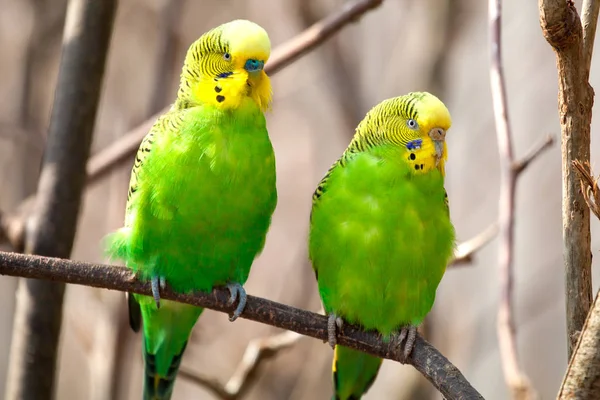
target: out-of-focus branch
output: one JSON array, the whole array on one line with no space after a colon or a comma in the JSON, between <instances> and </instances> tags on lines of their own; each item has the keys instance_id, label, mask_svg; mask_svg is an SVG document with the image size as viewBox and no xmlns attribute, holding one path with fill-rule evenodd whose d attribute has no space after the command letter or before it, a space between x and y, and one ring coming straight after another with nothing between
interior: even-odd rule
<instances>
[{"instance_id":1,"label":"out-of-focus branch","mask_svg":"<svg viewBox=\"0 0 600 400\"><path fill-rule=\"evenodd\" d=\"M473 254L490 242L497 236L499 230L498 223L496 222L487 227L481 232L472 238L459 244L454 251L454 257L448 266L461 266L473 262Z\"/></svg>"},{"instance_id":2,"label":"out-of-focus branch","mask_svg":"<svg viewBox=\"0 0 600 400\"><path fill-rule=\"evenodd\" d=\"M534 398L535 392L528 379L523 372L518 360L516 340L516 327L513 314L514 256L514 229L516 185L519 174L529 163L533 158L549 145L542 144L520 163L515 163L512 140L512 134L509 120L505 81L503 74L501 32L502 0L488 0L488 16L490 47L490 79L500 163L500 181L499 214L498 220L500 237L499 250L499 265L501 292L497 321L498 337L504 377L513 399L529 399Z\"/></svg>"},{"instance_id":3,"label":"out-of-focus branch","mask_svg":"<svg viewBox=\"0 0 600 400\"><path fill-rule=\"evenodd\" d=\"M600 291L599 291L588 315L584 326L574 350L557 398L561 400L572 399L596 399L600 397ZM587 203L596 216L600 219L600 189L588 162L584 164L576 160L572 163L580 178L581 189Z\"/></svg>"},{"instance_id":4,"label":"out-of-focus branch","mask_svg":"<svg viewBox=\"0 0 600 400\"><path fill-rule=\"evenodd\" d=\"M153 91L149 105L149 116L161 110L165 104L165 100L169 86L170 81L169 76L175 60L177 39L176 30L180 23L184 0L163 0L162 7L160 13L160 25L158 49L156 56L153 87Z\"/></svg>"},{"instance_id":5,"label":"out-of-focus branch","mask_svg":"<svg viewBox=\"0 0 600 400\"><path fill-rule=\"evenodd\" d=\"M291 63L315 48L324 42L346 25L354 21L365 13L381 4L384 0L358 0L342 7L340 11L316 23L295 37L279 46L274 50L271 58L265 67L266 72L273 75ZM108 147L91 158L87 166L88 176L88 183L94 182L103 177L113 168L119 165L124 161L134 156L142 139L151 127L159 115L167 111L168 107L155 114ZM0 244L3 236L10 237L13 247L24 239L0 233ZM19 213L19 215L11 216L12 221L17 218L25 219L28 215ZM6 224L0 221L0 229Z\"/></svg>"},{"instance_id":6,"label":"out-of-focus branch","mask_svg":"<svg viewBox=\"0 0 600 400\"><path fill-rule=\"evenodd\" d=\"M182 367L178 375L208 389L216 396L223 400L234 400L242 398L248 391L258 376L257 372L264 361L266 361L278 354L283 350L287 349L294 345L304 336L293 331L286 331L276 335L264 338L255 339L250 342L240 363L232 376L225 385L221 384L218 380L195 373Z\"/></svg>"},{"instance_id":7,"label":"out-of-focus branch","mask_svg":"<svg viewBox=\"0 0 600 400\"><path fill-rule=\"evenodd\" d=\"M88 158L107 52L116 9L116 0L70 0L68 8L58 81L46 148L34 211L28 221L25 246L27 252L52 256L69 257L73 243L82 192L85 184L85 166ZM18 290L6 392L5 399L53 399L58 342L62 318L62 307L65 283L20 279Z\"/></svg>"},{"instance_id":8,"label":"out-of-focus branch","mask_svg":"<svg viewBox=\"0 0 600 400\"><path fill-rule=\"evenodd\" d=\"M581 22L583 29L583 49L584 65L588 70L589 75L589 68L590 68L597 25L598 16L600 9L600 1L596 0L584 0L582 6L582 11Z\"/></svg>"},{"instance_id":9,"label":"out-of-focus branch","mask_svg":"<svg viewBox=\"0 0 600 400\"><path fill-rule=\"evenodd\" d=\"M331 37L348 24L356 21L367 12L380 6L384 0L358 0L353 2L345 4L339 11L314 24L303 32L280 46L275 50L266 67L271 74L275 73L315 48Z\"/></svg>"},{"instance_id":10,"label":"out-of-focus branch","mask_svg":"<svg viewBox=\"0 0 600 400\"><path fill-rule=\"evenodd\" d=\"M151 295L150 283L137 280L131 271L126 268L72 261L64 259L0 252L0 274L24 277L124 291L146 295ZM327 342L327 317L318 314L249 295L241 317L291 331L322 340ZM415 346L407 362L412 365L420 372L448 399L482 399L481 395L474 389L457 368L453 365L437 350L418 335ZM403 358L401 346L394 345L394 340L384 341L377 332L364 332L358 327L346 323L340 331L337 339L339 344L378 356L400 362ZM179 294L167 288L160 293L162 298L181 302L230 314L236 306L228 303L230 295L226 288L218 288L209 293Z\"/></svg>"},{"instance_id":11,"label":"out-of-focus branch","mask_svg":"<svg viewBox=\"0 0 600 400\"><path fill-rule=\"evenodd\" d=\"M598 9L598 4L592 4L588 1L584 1L584 24L586 24L586 40L584 40L583 28L573 1L547 0L539 0L540 23L543 34L556 53L559 83L558 106L561 126L563 194L562 203L563 227L563 253L565 269L566 315L567 322L568 356L571 357L573 347L583 326L592 302L591 261L592 261L589 210L581 193L579 180L572 168L572 161L578 160L584 163L590 160L590 129L593 100L593 90L588 82L593 39Z\"/></svg>"}]
</instances>

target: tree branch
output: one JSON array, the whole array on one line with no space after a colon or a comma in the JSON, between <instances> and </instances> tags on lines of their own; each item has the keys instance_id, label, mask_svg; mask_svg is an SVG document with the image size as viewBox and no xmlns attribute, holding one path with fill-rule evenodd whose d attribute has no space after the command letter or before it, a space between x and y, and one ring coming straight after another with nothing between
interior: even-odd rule
<instances>
[{"instance_id":1,"label":"tree branch","mask_svg":"<svg viewBox=\"0 0 600 400\"><path fill-rule=\"evenodd\" d=\"M557 398L558 400L575 399L596 399L600 397L600 291L599 291L588 315L584 326L574 350ZM595 215L600 219L600 190L597 181L594 177L589 163L583 164L576 160L573 165L579 175L581 183L581 189L588 205Z\"/></svg>"},{"instance_id":2,"label":"tree branch","mask_svg":"<svg viewBox=\"0 0 600 400\"><path fill-rule=\"evenodd\" d=\"M278 71L312 50L331 37L348 24L356 21L367 12L380 6L384 0L358 0L351 3L346 3L337 13L333 14L314 24L297 36L278 47L274 52L266 67L271 74L278 72Z\"/></svg>"},{"instance_id":3,"label":"tree branch","mask_svg":"<svg viewBox=\"0 0 600 400\"><path fill-rule=\"evenodd\" d=\"M584 0L582 6L582 13L581 22L583 29L583 48L584 64L587 68L589 73L593 51L594 41L596 33L597 23L600 6L600 1L596 0Z\"/></svg>"},{"instance_id":4,"label":"tree branch","mask_svg":"<svg viewBox=\"0 0 600 400\"><path fill-rule=\"evenodd\" d=\"M151 296L151 288L149 282L142 282L136 279L132 272L127 268L72 261L55 258L0 252L0 274L47 280L136 293ZM422 337L418 336L413 352L407 362L412 365L420 372L448 399L482 399L481 395L471 386L458 369ZM245 309L241 317L298 333L325 341L327 340L327 317L318 314L249 295ZM372 354L376 356L397 361L403 360L402 349L393 345L393 341L384 341L377 332L365 332L353 325L345 324L338 337L339 344ZM163 298L231 314L236 305L228 305L230 294L226 288L217 288L210 293L178 294L167 288L160 293Z\"/></svg>"},{"instance_id":5,"label":"tree branch","mask_svg":"<svg viewBox=\"0 0 600 400\"><path fill-rule=\"evenodd\" d=\"M548 139L527 156L519 164L515 163L512 140L512 134L509 120L505 81L503 74L501 32L502 0L489 0L488 7L490 47L490 80L493 102L500 163L500 190L498 223L500 235L499 252L499 265L501 292L497 321L497 326L500 352L505 380L514 399L529 399L535 397L535 392L528 379L519 365L516 341L516 327L513 314L513 293L514 271L513 261L514 251L514 231L516 183L520 172L530 163L532 159L552 142Z\"/></svg>"},{"instance_id":6,"label":"tree branch","mask_svg":"<svg viewBox=\"0 0 600 400\"><path fill-rule=\"evenodd\" d=\"M267 73L273 75L320 45L348 24L356 20L365 13L379 6L384 0L358 0L344 6L337 12L316 23L301 33L274 49L272 57L264 68ZM115 167L134 156L142 140L159 116L167 111L169 107L166 107L156 114L152 116L118 140L91 158L87 164L88 184L95 182L103 177ZM0 233L0 245L3 236L11 239L10 243L16 249L19 242L23 241L22 237ZM25 219L28 214L20 214L16 216L10 216L11 220L18 218ZM0 231L5 224L0 219ZM24 201L30 201L32 197Z\"/></svg>"},{"instance_id":7,"label":"tree branch","mask_svg":"<svg viewBox=\"0 0 600 400\"><path fill-rule=\"evenodd\" d=\"M28 220L25 247L28 252L53 256L68 257L71 251L75 234L82 191L85 184L85 166L88 158L105 64L116 8L116 0L71 0L68 7L58 79L45 153L34 211ZM62 308L65 284L21 279L19 283L5 398L10 400L23 399L52 399L54 391L57 351L62 319Z\"/></svg>"},{"instance_id":8,"label":"tree branch","mask_svg":"<svg viewBox=\"0 0 600 400\"><path fill-rule=\"evenodd\" d=\"M276 335L251 341L247 347L242 360L237 367L234 373L227 383L223 384L214 378L193 372L184 368L180 369L180 375L212 392L215 396L223 400L236 400L243 397L254 383L258 377L257 371L264 362L274 357L281 351L293 346L304 336L292 331L286 331ZM472 262L473 254L492 240L498 234L498 224L494 223L473 238L458 245L455 250L454 257L448 266L465 265ZM318 313L322 314L323 310Z\"/></svg>"},{"instance_id":9,"label":"tree branch","mask_svg":"<svg viewBox=\"0 0 600 400\"><path fill-rule=\"evenodd\" d=\"M556 53L559 83L558 105L561 128L562 178L563 253L565 269L566 313L567 324L568 356L571 357L573 347L583 326L592 302L591 263L591 243L589 209L580 190L580 184L576 174L571 167L574 160L579 160L584 163L590 160L590 135L591 113L593 102L593 90L588 82L593 36L589 36L585 51L590 52L590 56L584 55L584 41L581 23L574 5L572 1L558 0L539 0L540 24L544 36ZM583 18L589 23L585 31L589 34L595 27L595 16L591 11L598 8L597 4L585 8L591 12ZM593 22L594 27L589 26Z\"/></svg>"},{"instance_id":10,"label":"tree branch","mask_svg":"<svg viewBox=\"0 0 600 400\"><path fill-rule=\"evenodd\" d=\"M600 290L595 299L573 352L573 356L571 359L557 397L558 400L577 399L587 399L591 400L600 398L600 299Z\"/></svg>"},{"instance_id":11,"label":"tree branch","mask_svg":"<svg viewBox=\"0 0 600 400\"><path fill-rule=\"evenodd\" d=\"M292 331L285 331L279 334L264 338L255 339L251 341L247 347L242 360L231 377L224 386L218 380L195 373L184 368L180 369L179 375L195 383L208 389L215 395L223 400L236 400L242 398L248 391L258 376L257 372L263 362L270 359L276 355L281 351L289 348L298 342L304 336Z\"/></svg>"},{"instance_id":12,"label":"tree branch","mask_svg":"<svg viewBox=\"0 0 600 400\"><path fill-rule=\"evenodd\" d=\"M470 239L459 244L455 249L453 259L450 261L449 266L461 266L473 262L473 254L481 248L483 247L496 237L499 231L497 223L493 223L477 235Z\"/></svg>"}]
</instances>

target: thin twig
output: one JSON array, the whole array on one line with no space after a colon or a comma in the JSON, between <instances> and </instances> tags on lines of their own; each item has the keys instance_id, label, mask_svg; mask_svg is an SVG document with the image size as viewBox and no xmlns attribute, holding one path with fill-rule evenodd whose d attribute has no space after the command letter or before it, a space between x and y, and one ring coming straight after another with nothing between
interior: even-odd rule
<instances>
[{"instance_id":1,"label":"thin twig","mask_svg":"<svg viewBox=\"0 0 600 400\"><path fill-rule=\"evenodd\" d=\"M356 21L367 12L380 6L384 0L359 0L351 3L346 3L338 12L328 16L322 20L314 24L298 35L277 48L274 52L266 67L269 71L272 74L278 71L312 50L321 44L348 24Z\"/></svg>"},{"instance_id":2,"label":"thin twig","mask_svg":"<svg viewBox=\"0 0 600 400\"><path fill-rule=\"evenodd\" d=\"M454 256L449 265L450 266L461 266L472 262L473 254L490 242L497 236L499 229L498 223L496 221L486 228L481 232L472 238L459 244L454 251Z\"/></svg>"},{"instance_id":3,"label":"thin twig","mask_svg":"<svg viewBox=\"0 0 600 400\"><path fill-rule=\"evenodd\" d=\"M499 253L499 265L501 292L497 323L499 344L505 380L514 399L526 399L534 397L534 391L519 365L516 342L516 328L512 311L514 273L513 268L514 238L514 219L515 191L519 168L515 168L512 141L512 135L509 120L505 85L502 67L501 38L501 0L489 0L490 69L490 78L500 162L500 184L499 215L498 219L500 236Z\"/></svg>"},{"instance_id":4,"label":"thin twig","mask_svg":"<svg viewBox=\"0 0 600 400\"><path fill-rule=\"evenodd\" d=\"M532 147L526 154L522 159L514 163L512 168L514 169L517 176L523 172L527 168L531 162L535 159L542 153L553 145L554 141L553 136L549 135Z\"/></svg>"},{"instance_id":5,"label":"thin twig","mask_svg":"<svg viewBox=\"0 0 600 400\"><path fill-rule=\"evenodd\" d=\"M136 293L151 296L150 283L137 280L131 271L126 268L73 261L55 258L0 252L0 274L47 280ZM481 395L472 387L459 370L430 344L418 335L413 351L406 363L412 365L428 379L447 399L482 399ZM328 337L327 328L327 317L318 314L249 295L241 317L298 333L325 341ZM384 341L377 332L364 332L358 327L346 323L339 332L338 343L376 356L401 362L403 357L402 348L394 345L394 340ZM181 302L230 314L236 306L228 303L230 295L226 288L217 288L210 293L178 294L167 288L160 293L162 298Z\"/></svg>"},{"instance_id":6,"label":"thin twig","mask_svg":"<svg viewBox=\"0 0 600 400\"><path fill-rule=\"evenodd\" d=\"M579 179L572 167L572 161L578 160L584 163L590 160L590 129L593 100L593 91L588 81L590 57L584 56L584 48L583 29L573 1L539 0L540 22L543 35L556 53L559 86L558 101L559 118L561 125L562 181L563 254L565 269L565 294L566 302L567 350L570 359L573 347L584 324L593 298L591 275L591 242L589 209L581 192ZM591 15L583 18L588 22L587 35L593 27L588 26L596 16ZM592 37L588 36L587 52L591 52ZM592 7L597 10L597 5Z\"/></svg>"},{"instance_id":7,"label":"thin twig","mask_svg":"<svg viewBox=\"0 0 600 400\"><path fill-rule=\"evenodd\" d=\"M232 376L224 386L213 378L206 377L186 369L182 368L179 373L183 377L210 390L217 396L223 400L235 400L243 397L247 392L258 375L257 372L263 362L270 359L284 350L289 348L298 342L301 338L306 337L293 331L285 331L279 334L265 338L261 338L252 340L247 347L241 362Z\"/></svg>"},{"instance_id":8,"label":"thin twig","mask_svg":"<svg viewBox=\"0 0 600 400\"><path fill-rule=\"evenodd\" d=\"M598 16L600 9L600 1L596 0L583 0L581 22L583 29L583 50L584 64L588 71L588 76L592 57L597 25Z\"/></svg>"},{"instance_id":9,"label":"thin twig","mask_svg":"<svg viewBox=\"0 0 600 400\"><path fill-rule=\"evenodd\" d=\"M162 8L160 12L158 50L156 54L153 89L149 104L149 111L148 115L152 115L164 107L166 103L167 91L169 87L171 72L176 54L176 46L177 40L176 29L180 24L184 0L163 0Z\"/></svg>"},{"instance_id":10,"label":"thin twig","mask_svg":"<svg viewBox=\"0 0 600 400\"><path fill-rule=\"evenodd\" d=\"M298 35L274 49L272 57L265 67L266 72L272 76L287 66L324 42L346 25L356 20L365 13L381 4L384 0L358 0L344 6L337 12L316 23ZM166 107L127 133L121 138L105 149L92 157L87 165L88 183L95 182L103 177L114 168L134 156L143 138L159 116L169 109ZM22 238L12 237L15 243L22 242ZM26 218L27 214L19 214L19 218ZM8 234L0 234L0 239ZM12 216L13 220L18 216Z\"/></svg>"}]
</instances>

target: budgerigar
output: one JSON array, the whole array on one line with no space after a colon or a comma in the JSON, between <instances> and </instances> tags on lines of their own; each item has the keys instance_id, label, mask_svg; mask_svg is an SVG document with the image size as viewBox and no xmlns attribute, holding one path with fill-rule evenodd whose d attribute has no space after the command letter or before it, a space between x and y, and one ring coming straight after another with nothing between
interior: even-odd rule
<instances>
[{"instance_id":1,"label":"budgerigar","mask_svg":"<svg viewBox=\"0 0 600 400\"><path fill-rule=\"evenodd\" d=\"M107 252L114 258L122 259L142 279L151 280L154 297L135 295L129 298L131 324L135 331L140 329L140 310L143 324L143 346L145 366L144 400L169 400L182 355L193 327L203 310L197 307L160 299L159 290L167 283L175 292L210 291L214 286L226 285L232 294L231 302L239 301L231 320L237 318L243 310L246 298L242 285L246 282L254 258L261 252L277 201L275 160L263 112L269 107L272 95L270 81L263 68L270 54L270 41L265 29L247 20L235 20L208 31L191 45L185 58L177 98L170 110L159 118L141 144L132 171L124 226L107 239Z\"/></svg>"},{"instance_id":2,"label":"budgerigar","mask_svg":"<svg viewBox=\"0 0 600 400\"><path fill-rule=\"evenodd\" d=\"M314 194L310 230L309 253L317 277L320 296L329 318L329 343L335 347L333 367L334 400L360 399L372 384L383 360L336 344L336 330L344 321L378 331L386 338L397 332L406 358L409 354L415 341L416 329L433 306L436 290L454 250L455 233L450 218L444 182L444 166L447 154L445 138L452 121L448 110L439 99L428 93L420 92L386 100L373 108L358 126L350 145L321 181Z\"/></svg>"}]
</instances>

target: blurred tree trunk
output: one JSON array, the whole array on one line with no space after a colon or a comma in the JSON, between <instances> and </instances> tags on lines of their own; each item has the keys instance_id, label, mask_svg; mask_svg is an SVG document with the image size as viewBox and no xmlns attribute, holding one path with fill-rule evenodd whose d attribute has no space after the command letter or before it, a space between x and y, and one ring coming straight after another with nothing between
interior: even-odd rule
<instances>
[{"instance_id":1,"label":"blurred tree trunk","mask_svg":"<svg viewBox=\"0 0 600 400\"><path fill-rule=\"evenodd\" d=\"M86 164L89 153L105 63L116 7L116 1L102 0L70 0L63 40L63 50L55 99L41 175L35 209L27 224L26 251L30 253L67 258L70 254L74 239L82 192L86 177ZM62 307L65 285L35 280L21 280L19 284L6 393L6 399L49 399L53 397L58 343L62 318Z\"/></svg>"}]
</instances>

